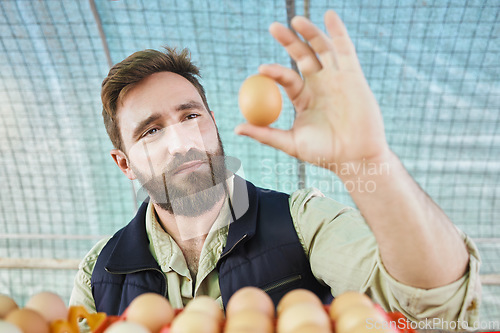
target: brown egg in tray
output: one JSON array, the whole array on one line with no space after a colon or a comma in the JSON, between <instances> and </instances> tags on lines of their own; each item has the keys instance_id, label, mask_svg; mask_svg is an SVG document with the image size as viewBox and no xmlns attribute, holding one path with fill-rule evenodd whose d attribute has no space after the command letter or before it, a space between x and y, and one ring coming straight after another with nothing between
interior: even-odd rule
<instances>
[{"instance_id":1,"label":"brown egg in tray","mask_svg":"<svg viewBox=\"0 0 500 333\"><path fill-rule=\"evenodd\" d=\"M52 293L41 293L32 297L23 309L19 309L13 300L4 295L0 295L0 331L11 333L80 333L79 322L84 319L92 333L248 333L252 332L267 333L397 333L415 333L409 321L399 312L386 312L366 295L358 292L347 292L337 296L330 305L324 305L314 293L303 289L296 289L286 294L280 301L276 309L270 297L261 289L253 287L245 287L236 292L227 303L225 315L218 303L208 296L195 297L184 309L173 309L167 299L158 294L150 293L143 294L135 298L121 316L108 316L104 313L90 313L82 306L74 306L66 307L60 297Z\"/></svg>"}]
</instances>

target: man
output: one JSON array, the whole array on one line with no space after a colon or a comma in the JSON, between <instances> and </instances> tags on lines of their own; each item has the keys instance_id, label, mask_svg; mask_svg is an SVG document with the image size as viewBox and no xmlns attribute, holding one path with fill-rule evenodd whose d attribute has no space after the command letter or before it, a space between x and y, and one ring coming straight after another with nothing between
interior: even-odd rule
<instances>
[{"instance_id":1,"label":"man","mask_svg":"<svg viewBox=\"0 0 500 333\"><path fill-rule=\"evenodd\" d=\"M351 195L361 214L330 199L324 198L317 190L300 190L288 195L258 188L226 170L224 154L213 113L209 109L203 88L197 80L198 70L189 60L187 52L168 50L165 54L150 50L135 53L112 68L103 83L102 93L104 122L115 149L110 153L117 165L129 179L138 179L150 196L130 223L111 238L102 241L93 248L80 265L70 304L84 304L90 310L120 315L136 295L151 291L164 294L174 307L182 307L193 297L204 294L217 299L223 306L237 289L246 285L254 285L265 289L276 303L289 289L309 288L327 303L333 296L351 289L365 292L388 311L400 311L412 321L435 317L450 321L476 321L480 296L479 257L475 247L465 234L458 231L436 204L419 188L387 145L379 107L364 77L353 46L341 21L332 10L325 14L326 35L305 18L295 17L291 24L306 42L278 22L271 25L270 32L297 63L302 75L279 65L263 65L258 71L282 85L298 112L291 130L282 130L245 124L238 126L235 131L283 151L292 156L334 171L345 184L370 184L370 191L361 186L351 187ZM380 172L362 172L367 166Z\"/></svg>"}]
</instances>

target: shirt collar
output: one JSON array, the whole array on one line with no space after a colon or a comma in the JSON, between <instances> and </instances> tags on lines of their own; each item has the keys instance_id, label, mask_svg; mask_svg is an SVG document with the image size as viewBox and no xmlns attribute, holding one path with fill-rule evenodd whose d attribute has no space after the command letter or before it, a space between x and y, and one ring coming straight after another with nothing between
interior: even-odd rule
<instances>
[{"instance_id":1,"label":"shirt collar","mask_svg":"<svg viewBox=\"0 0 500 333\"><path fill-rule=\"evenodd\" d=\"M164 272L174 271L178 274L187 277L191 276L182 251L171 236L164 230L159 222L155 213L154 205L150 202L146 210L145 221L146 229L149 241L149 250ZM227 194L223 205L207 236L200 255L200 263L198 270L197 283L201 282L215 267L226 243L229 223L232 222L232 217L229 201ZM229 198L233 198L233 191L234 175L227 179L227 187L229 194ZM238 213L241 213L238 206Z\"/></svg>"}]
</instances>

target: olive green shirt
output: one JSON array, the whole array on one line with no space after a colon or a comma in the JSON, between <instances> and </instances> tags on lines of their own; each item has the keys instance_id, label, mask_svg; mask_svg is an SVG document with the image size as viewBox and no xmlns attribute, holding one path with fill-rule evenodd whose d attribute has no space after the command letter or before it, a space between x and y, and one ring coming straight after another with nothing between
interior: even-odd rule
<instances>
[{"instance_id":1,"label":"olive green shirt","mask_svg":"<svg viewBox=\"0 0 500 333\"><path fill-rule=\"evenodd\" d=\"M358 211L325 197L316 189L303 189L292 193L289 199L291 215L298 235L312 268L312 272L319 281L329 286L334 296L349 290L363 291L387 311L399 311L409 319L415 321L436 317L448 321L465 321L472 325L478 320L478 311L481 294L481 286L479 276L480 259L476 246L464 233L460 231L470 255L469 270L462 278L448 285L428 290L411 287L396 281L386 270L382 262L374 235ZM174 308L183 308L194 296L207 295L215 299L222 305L216 264L225 245L231 213L226 199L225 203L204 243L199 262L198 272L194 284L182 252L174 240L162 228L155 216L154 207L150 202L147 209L145 221L151 252L166 276L168 299ZM93 247L80 264L71 298L70 305L83 305L89 311L96 312L91 289L90 279L97 257L109 238L102 240Z\"/></svg>"}]
</instances>

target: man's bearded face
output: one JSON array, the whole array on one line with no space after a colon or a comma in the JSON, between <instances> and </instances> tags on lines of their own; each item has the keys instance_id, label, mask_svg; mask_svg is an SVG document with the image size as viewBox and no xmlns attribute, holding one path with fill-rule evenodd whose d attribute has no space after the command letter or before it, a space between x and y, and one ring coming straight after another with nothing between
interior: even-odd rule
<instances>
[{"instance_id":1,"label":"man's bearded face","mask_svg":"<svg viewBox=\"0 0 500 333\"><path fill-rule=\"evenodd\" d=\"M162 173L156 174L149 178L132 166L133 170L136 175L138 180L148 193L154 203L163 209L175 215L190 216L198 216L212 208L221 198L225 192L225 182L226 177L225 156L221 141L219 139L217 148L214 152L204 151L192 148L184 154L175 154Z\"/></svg>"}]
</instances>

